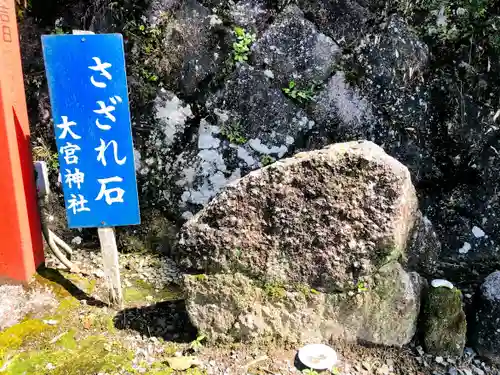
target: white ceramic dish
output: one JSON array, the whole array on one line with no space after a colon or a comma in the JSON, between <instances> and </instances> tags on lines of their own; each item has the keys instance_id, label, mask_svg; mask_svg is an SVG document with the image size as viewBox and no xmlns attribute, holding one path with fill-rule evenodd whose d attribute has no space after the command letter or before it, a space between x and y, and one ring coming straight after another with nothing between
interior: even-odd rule
<instances>
[{"instance_id":1,"label":"white ceramic dish","mask_svg":"<svg viewBox=\"0 0 500 375\"><path fill-rule=\"evenodd\" d=\"M322 344L311 344L305 346L299 350L298 355L300 361L306 366L313 369L318 370L329 370L336 364L337 360L337 355L334 349L326 345Z\"/></svg>"}]
</instances>

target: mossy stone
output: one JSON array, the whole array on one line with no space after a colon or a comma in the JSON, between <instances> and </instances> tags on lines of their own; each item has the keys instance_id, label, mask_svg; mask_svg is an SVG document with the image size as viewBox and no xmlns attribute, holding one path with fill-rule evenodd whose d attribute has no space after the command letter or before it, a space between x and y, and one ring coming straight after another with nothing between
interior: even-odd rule
<instances>
[{"instance_id":1,"label":"mossy stone","mask_svg":"<svg viewBox=\"0 0 500 375\"><path fill-rule=\"evenodd\" d=\"M466 318L462 305L462 293L456 288L450 289L446 287L432 287L429 291L425 302L424 311L424 344L427 351L432 354L446 356L461 356L463 352L465 344L467 327Z\"/></svg>"}]
</instances>

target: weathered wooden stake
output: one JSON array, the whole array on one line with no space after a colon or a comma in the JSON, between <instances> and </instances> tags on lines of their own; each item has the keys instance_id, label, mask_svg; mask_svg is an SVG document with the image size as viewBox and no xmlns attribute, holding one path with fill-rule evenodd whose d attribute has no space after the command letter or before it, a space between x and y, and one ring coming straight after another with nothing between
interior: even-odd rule
<instances>
[{"instance_id":1,"label":"weathered wooden stake","mask_svg":"<svg viewBox=\"0 0 500 375\"><path fill-rule=\"evenodd\" d=\"M120 275L119 262L119 256L115 236L114 229L110 227L105 228L98 228L98 233L101 247L104 271L106 282L109 289L109 295L110 303L114 306L120 308L123 306L123 300Z\"/></svg>"}]
</instances>

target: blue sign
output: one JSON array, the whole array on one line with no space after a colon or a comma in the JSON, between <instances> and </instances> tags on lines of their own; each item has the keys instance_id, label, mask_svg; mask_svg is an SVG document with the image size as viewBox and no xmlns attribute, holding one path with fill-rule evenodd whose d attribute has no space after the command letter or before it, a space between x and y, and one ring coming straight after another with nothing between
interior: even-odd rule
<instances>
[{"instance_id":1,"label":"blue sign","mask_svg":"<svg viewBox=\"0 0 500 375\"><path fill-rule=\"evenodd\" d=\"M136 179L125 65L123 42L121 34L104 34L102 35L51 35L42 37L43 50L52 108L52 112L68 221L69 228L115 226L140 224L140 217Z\"/></svg>"}]
</instances>

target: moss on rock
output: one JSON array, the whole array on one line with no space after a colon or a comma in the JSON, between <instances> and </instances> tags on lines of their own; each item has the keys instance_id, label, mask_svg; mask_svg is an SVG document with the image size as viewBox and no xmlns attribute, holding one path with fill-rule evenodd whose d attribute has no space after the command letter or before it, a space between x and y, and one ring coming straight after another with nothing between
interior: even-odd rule
<instances>
[{"instance_id":1,"label":"moss on rock","mask_svg":"<svg viewBox=\"0 0 500 375\"><path fill-rule=\"evenodd\" d=\"M274 301L275 302L283 300L286 296L286 290L283 284L278 282L274 282L276 283L268 283L264 284L263 289L266 296L270 301Z\"/></svg>"},{"instance_id":2,"label":"moss on rock","mask_svg":"<svg viewBox=\"0 0 500 375\"><path fill-rule=\"evenodd\" d=\"M414 335L420 304L421 279L412 274L407 274L397 262L384 267L379 274L387 280L378 282L388 290L380 296L371 288L359 293L325 293L314 290L308 285L287 285L279 282L269 283L253 280L239 273L209 275L201 281L189 276L185 278L187 311L193 324L200 330L206 332L211 342L226 342L237 341L257 343L265 345L271 342L299 342L317 340L328 340L334 337L354 341L360 340L377 344L400 346L408 343Z\"/></svg>"},{"instance_id":3,"label":"moss on rock","mask_svg":"<svg viewBox=\"0 0 500 375\"><path fill-rule=\"evenodd\" d=\"M466 317L462 307L462 293L456 288L450 289L446 287L434 287L429 290L425 303L424 310L424 343L427 351L434 354L439 355L458 356L462 355L465 345L467 328Z\"/></svg>"},{"instance_id":4,"label":"moss on rock","mask_svg":"<svg viewBox=\"0 0 500 375\"><path fill-rule=\"evenodd\" d=\"M132 286L123 289L124 302L131 304L145 302L145 301L154 302L173 301L182 299L183 297L182 291L176 289L168 288L164 288L160 290L157 289L152 285L148 283L143 280L135 280Z\"/></svg>"}]
</instances>

